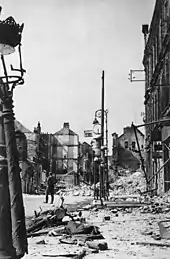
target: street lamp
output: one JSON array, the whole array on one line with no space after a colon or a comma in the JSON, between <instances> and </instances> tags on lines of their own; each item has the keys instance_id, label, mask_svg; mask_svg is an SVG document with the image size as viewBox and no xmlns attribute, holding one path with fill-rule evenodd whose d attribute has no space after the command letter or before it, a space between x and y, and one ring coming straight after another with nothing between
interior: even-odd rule
<instances>
[{"instance_id":1,"label":"street lamp","mask_svg":"<svg viewBox=\"0 0 170 259\"><path fill-rule=\"evenodd\" d=\"M9 17L5 20L0 22L0 51L2 64L4 72L4 75L0 77L0 109L1 113L0 124L0 182L1 186L0 191L0 208L1 206L0 215L0 259L9 258L22 258L26 252L27 254L27 243L25 221L25 215L23 203L21 184L19 163L18 159L14 124L13 101L12 99L13 95L13 91L16 86L24 83L23 76L25 71L22 67L21 50L21 36L23 28L23 23L21 26L15 22L14 17ZM11 70L20 73L17 75L8 75L5 62L4 55L8 55L14 53L15 49L18 46L20 69L14 69L11 65Z\"/></svg>"}]
</instances>

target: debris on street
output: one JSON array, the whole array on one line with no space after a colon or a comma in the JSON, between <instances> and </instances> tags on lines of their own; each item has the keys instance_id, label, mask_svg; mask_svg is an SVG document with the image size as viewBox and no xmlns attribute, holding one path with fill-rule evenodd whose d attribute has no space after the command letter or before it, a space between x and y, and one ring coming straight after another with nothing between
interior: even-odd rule
<instances>
[{"instance_id":1,"label":"debris on street","mask_svg":"<svg viewBox=\"0 0 170 259\"><path fill-rule=\"evenodd\" d=\"M99 227L95 226L96 225L90 223L86 223L86 219L82 216L83 212L81 210L77 210L72 212L68 212L66 208L59 208L53 207L52 209L38 212L35 211L34 216L30 221L27 227L27 236L30 241L35 239L34 244L41 246L51 246L54 242L58 243L58 249L57 253L55 248L51 253L40 253L44 257L59 257L59 256L76 258L78 259L83 258L86 254L99 252L99 250L104 250L108 249L107 241L101 241L105 239L104 238L100 231ZM67 251L60 251L65 245L69 246ZM89 211L90 206L85 206L85 211Z\"/></svg>"},{"instance_id":2,"label":"debris on street","mask_svg":"<svg viewBox=\"0 0 170 259\"><path fill-rule=\"evenodd\" d=\"M118 176L118 177L114 183L110 184L111 189L110 192L110 197L113 197L113 200L115 195L137 195L136 199L137 198L141 197L140 196L139 194L146 191L146 182L143 171L136 171L138 172L131 173L127 172L127 174L125 171L124 175ZM134 198L132 197L131 197L132 199Z\"/></svg>"},{"instance_id":3,"label":"debris on street","mask_svg":"<svg viewBox=\"0 0 170 259\"><path fill-rule=\"evenodd\" d=\"M27 228L27 232L31 237L31 233L35 233L34 232L46 227L50 227L63 224L62 223L62 220L63 218L66 214L66 210L62 208L56 208L42 212L41 213L38 217L34 216L31 221L28 227Z\"/></svg>"},{"instance_id":4,"label":"debris on street","mask_svg":"<svg viewBox=\"0 0 170 259\"><path fill-rule=\"evenodd\" d=\"M123 190L124 182L121 187L111 188L108 202L103 200L103 204L98 200L93 200L93 188L83 183L81 186L68 189L65 193L61 188L59 197L63 196L65 201L69 198L77 200L85 199L83 203L80 202L70 206L64 202L61 207L59 201L49 209L35 211L30 223L27 227L27 234L29 242L31 245L31 253L45 257L79 258L99 258L99 253L107 255L107 258L113 258L113 255L121 254L122 248L124 254L130 257L131 255L136 256L140 254L142 258L153 258L154 253L158 254L162 251L167 255L170 248L170 233L167 228L170 224L168 216L170 209L169 194L165 194L161 196L151 196L151 194L143 194L145 189L140 188L141 192L138 191L139 186L143 184L142 172L137 172L130 175L122 176L126 186ZM88 203L85 201L87 196ZM129 179L133 179L132 183ZM117 192L120 188L121 192ZM92 196L88 196L90 192ZM123 180L118 179L119 182ZM28 256L26 259L30 259Z\"/></svg>"}]
</instances>

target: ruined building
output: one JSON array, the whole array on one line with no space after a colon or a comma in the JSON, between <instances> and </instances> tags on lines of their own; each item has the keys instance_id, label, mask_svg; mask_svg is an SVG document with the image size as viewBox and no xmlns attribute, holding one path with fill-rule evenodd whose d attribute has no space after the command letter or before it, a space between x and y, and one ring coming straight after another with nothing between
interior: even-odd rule
<instances>
[{"instance_id":1,"label":"ruined building","mask_svg":"<svg viewBox=\"0 0 170 259\"><path fill-rule=\"evenodd\" d=\"M113 141L112 152L113 163L115 167L120 167L128 169L135 170L139 168L141 164L138 147L136 138L134 130L132 126L128 126L123 129L123 134L119 135L115 133L112 134ZM143 159L144 157L144 135L138 128L137 131L137 136L140 149Z\"/></svg>"},{"instance_id":2,"label":"ruined building","mask_svg":"<svg viewBox=\"0 0 170 259\"><path fill-rule=\"evenodd\" d=\"M62 129L53 134L53 143L54 141L53 148L53 158L54 156L55 165L53 168L53 172L55 172L56 176L58 175L69 174L73 176L73 180L75 185L77 181L77 177L79 169L79 137L75 132L70 129L70 126L68 122L65 122Z\"/></svg>"}]
</instances>

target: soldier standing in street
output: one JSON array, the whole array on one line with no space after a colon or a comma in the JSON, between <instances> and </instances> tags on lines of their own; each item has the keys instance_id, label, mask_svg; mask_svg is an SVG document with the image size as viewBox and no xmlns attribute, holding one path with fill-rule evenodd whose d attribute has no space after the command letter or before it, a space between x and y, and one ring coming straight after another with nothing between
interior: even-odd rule
<instances>
[{"instance_id":1,"label":"soldier standing in street","mask_svg":"<svg viewBox=\"0 0 170 259\"><path fill-rule=\"evenodd\" d=\"M54 185L56 181L55 180L52 174L53 173L50 173L48 178L47 179L46 197L46 202L44 203L48 203L48 195L51 195L51 204L53 204L54 198Z\"/></svg>"}]
</instances>

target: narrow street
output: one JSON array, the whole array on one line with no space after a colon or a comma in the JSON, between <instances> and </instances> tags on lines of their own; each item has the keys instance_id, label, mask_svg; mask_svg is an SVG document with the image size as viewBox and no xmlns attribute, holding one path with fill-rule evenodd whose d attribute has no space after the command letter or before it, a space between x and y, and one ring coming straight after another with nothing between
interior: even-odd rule
<instances>
[{"instance_id":1,"label":"narrow street","mask_svg":"<svg viewBox=\"0 0 170 259\"><path fill-rule=\"evenodd\" d=\"M54 258L91 259L170 259L170 254L170 0L123 0L119 1L103 0L68 0L36 1L16 0L2 0L0 8L0 53L1 57L0 88L0 259L50 259Z\"/></svg>"}]
</instances>

